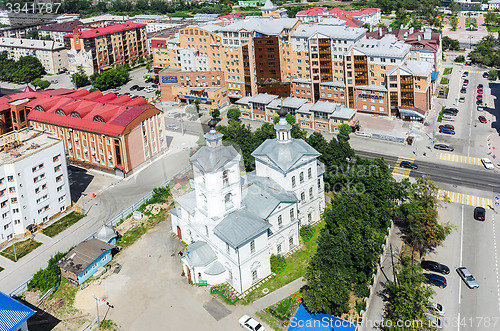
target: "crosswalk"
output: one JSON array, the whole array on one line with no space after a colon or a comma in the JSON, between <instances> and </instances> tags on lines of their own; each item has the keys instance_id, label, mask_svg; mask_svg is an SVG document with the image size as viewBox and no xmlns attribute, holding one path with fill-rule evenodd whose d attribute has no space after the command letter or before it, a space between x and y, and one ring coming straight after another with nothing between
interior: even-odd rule
<instances>
[{"instance_id":1,"label":"crosswalk","mask_svg":"<svg viewBox=\"0 0 500 331\"><path fill-rule=\"evenodd\" d=\"M487 71L481 70L466 70L470 73L469 74L473 73L477 73L481 74Z\"/></svg>"},{"instance_id":2,"label":"crosswalk","mask_svg":"<svg viewBox=\"0 0 500 331\"><path fill-rule=\"evenodd\" d=\"M461 155L452 154L448 153L440 153L440 160L463 163L477 165L481 165L481 159L476 157L469 157Z\"/></svg>"},{"instance_id":3,"label":"crosswalk","mask_svg":"<svg viewBox=\"0 0 500 331\"><path fill-rule=\"evenodd\" d=\"M484 198L472 195L449 191L439 189L438 194L438 199L443 200L448 200L449 202L463 204L473 206L479 206L485 208L489 206L493 206L493 202L492 199Z\"/></svg>"},{"instance_id":4,"label":"crosswalk","mask_svg":"<svg viewBox=\"0 0 500 331\"><path fill-rule=\"evenodd\" d=\"M398 158L394 166L393 172L392 173L393 175L397 175L403 177L408 178L410 173L412 169L400 167L400 163L403 161L414 162L415 159L414 158L402 157L398 157Z\"/></svg>"}]
</instances>

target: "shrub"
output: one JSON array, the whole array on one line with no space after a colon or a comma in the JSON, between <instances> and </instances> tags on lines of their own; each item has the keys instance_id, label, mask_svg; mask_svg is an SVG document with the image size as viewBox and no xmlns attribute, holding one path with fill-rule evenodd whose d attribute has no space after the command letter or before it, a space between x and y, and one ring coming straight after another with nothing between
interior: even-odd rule
<instances>
[{"instance_id":1,"label":"shrub","mask_svg":"<svg viewBox=\"0 0 500 331\"><path fill-rule=\"evenodd\" d=\"M59 267L57 266L57 262L67 254L59 252L53 256L49 260L48 265L46 269L41 269L35 274L31 280L28 285L28 290L37 289L44 292L56 286L59 281L61 272Z\"/></svg>"},{"instance_id":2,"label":"shrub","mask_svg":"<svg viewBox=\"0 0 500 331\"><path fill-rule=\"evenodd\" d=\"M444 77L443 77L440 82L440 84L444 84L444 85L449 83L449 79Z\"/></svg>"},{"instance_id":3,"label":"shrub","mask_svg":"<svg viewBox=\"0 0 500 331\"><path fill-rule=\"evenodd\" d=\"M233 109L229 109L227 113L227 117L230 119L238 121L241 114L239 109L237 108L231 108Z\"/></svg>"},{"instance_id":4,"label":"shrub","mask_svg":"<svg viewBox=\"0 0 500 331\"><path fill-rule=\"evenodd\" d=\"M283 272L286 267L286 260L284 256L280 254L276 255L272 254L270 258L271 271L278 274L282 272Z\"/></svg>"},{"instance_id":5,"label":"shrub","mask_svg":"<svg viewBox=\"0 0 500 331\"><path fill-rule=\"evenodd\" d=\"M356 310L358 313L358 314L362 311L360 310L365 310L366 306L366 303L363 301L357 301L355 306Z\"/></svg>"},{"instance_id":6,"label":"shrub","mask_svg":"<svg viewBox=\"0 0 500 331\"><path fill-rule=\"evenodd\" d=\"M366 282L365 283L355 284L354 288L354 292L356 295L357 296L361 298L367 297L369 294L369 290L367 285Z\"/></svg>"},{"instance_id":7,"label":"shrub","mask_svg":"<svg viewBox=\"0 0 500 331\"><path fill-rule=\"evenodd\" d=\"M309 225L303 225L300 229L300 235L303 241L309 241L313 236L314 235L312 227Z\"/></svg>"},{"instance_id":8,"label":"shrub","mask_svg":"<svg viewBox=\"0 0 500 331\"><path fill-rule=\"evenodd\" d=\"M489 80L494 81L496 81L498 78L498 71L493 69L491 70L489 70L488 74Z\"/></svg>"},{"instance_id":9,"label":"shrub","mask_svg":"<svg viewBox=\"0 0 500 331\"><path fill-rule=\"evenodd\" d=\"M465 61L465 57L462 55L460 55L456 57L454 61L458 63L464 63Z\"/></svg>"}]
</instances>

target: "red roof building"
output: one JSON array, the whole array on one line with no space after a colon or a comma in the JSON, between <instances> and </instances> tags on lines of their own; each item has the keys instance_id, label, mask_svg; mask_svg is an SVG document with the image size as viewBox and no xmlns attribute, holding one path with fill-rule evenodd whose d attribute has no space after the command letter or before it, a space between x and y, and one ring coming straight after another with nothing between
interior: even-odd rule
<instances>
[{"instance_id":1,"label":"red roof building","mask_svg":"<svg viewBox=\"0 0 500 331\"><path fill-rule=\"evenodd\" d=\"M366 23L373 25L379 23L381 16L381 10L378 8L364 8L354 11L345 11L337 7L330 9L323 7L313 7L306 10L299 11L296 15L296 18L304 22L319 22L325 18L337 18L346 21L348 27L358 27L362 26Z\"/></svg>"},{"instance_id":2,"label":"red roof building","mask_svg":"<svg viewBox=\"0 0 500 331\"><path fill-rule=\"evenodd\" d=\"M139 166L154 158L167 149L164 127L163 112L150 104L142 97L131 99L126 95L118 97L113 93L102 94L99 90L91 93L84 89L76 91L64 89L47 91L19 93L6 96L0 98L0 119L11 118L11 122L3 123L6 130L17 129L14 119L21 111L27 118L30 125L40 130L49 130L55 133L64 140L67 155L70 162L81 166L95 168L110 172L117 172L126 176Z\"/></svg>"},{"instance_id":3,"label":"red roof building","mask_svg":"<svg viewBox=\"0 0 500 331\"><path fill-rule=\"evenodd\" d=\"M72 33L64 36L66 47L68 50L68 57L70 70L76 71L78 65L82 65L88 74L101 71L124 64L131 64L140 58L145 58L149 54L147 43L146 24L130 22L125 23L116 24L94 29L80 31L76 26Z\"/></svg>"},{"instance_id":4,"label":"red roof building","mask_svg":"<svg viewBox=\"0 0 500 331\"><path fill-rule=\"evenodd\" d=\"M245 19L245 15L239 14L235 14L231 13L233 14L229 14L217 17L216 19L217 21L221 21L225 24L223 25L228 25L240 20Z\"/></svg>"}]
</instances>

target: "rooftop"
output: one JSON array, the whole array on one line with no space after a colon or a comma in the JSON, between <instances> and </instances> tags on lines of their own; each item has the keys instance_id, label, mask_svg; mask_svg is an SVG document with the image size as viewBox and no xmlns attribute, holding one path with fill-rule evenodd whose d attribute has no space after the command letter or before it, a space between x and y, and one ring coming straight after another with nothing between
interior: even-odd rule
<instances>
[{"instance_id":1,"label":"rooftop","mask_svg":"<svg viewBox=\"0 0 500 331\"><path fill-rule=\"evenodd\" d=\"M299 20L292 18L288 18L270 19L259 17L251 17L241 20L237 21L224 27L220 27L216 30L219 32L229 31L232 32L238 32L242 30L250 32L257 32L266 35L278 35L285 29L291 29Z\"/></svg>"},{"instance_id":2,"label":"rooftop","mask_svg":"<svg viewBox=\"0 0 500 331\"><path fill-rule=\"evenodd\" d=\"M65 35L64 37L68 37L72 38L75 33L79 34L81 39L92 38L110 34L117 33L147 26L147 24L141 23L128 22L124 23L111 25L101 28L92 29L90 30L80 31L75 27L73 33Z\"/></svg>"},{"instance_id":3,"label":"rooftop","mask_svg":"<svg viewBox=\"0 0 500 331\"><path fill-rule=\"evenodd\" d=\"M398 41L394 35L389 34L380 39L365 39L359 42L354 48L354 50L366 55L379 56L385 56L391 58L402 58L406 56L410 50L411 46L406 44L402 41Z\"/></svg>"},{"instance_id":4,"label":"rooftop","mask_svg":"<svg viewBox=\"0 0 500 331\"><path fill-rule=\"evenodd\" d=\"M60 23L43 26L38 30L42 31L46 31L63 32L72 32L75 26L80 26L84 24L80 21L78 20L75 20L71 21Z\"/></svg>"},{"instance_id":5,"label":"rooftop","mask_svg":"<svg viewBox=\"0 0 500 331\"><path fill-rule=\"evenodd\" d=\"M312 38L315 34L319 34L330 38L342 40L356 40L365 34L366 30L362 28L350 27L346 25L327 25L328 21L323 24L303 24L297 27L291 36L297 38L297 37L306 38Z\"/></svg>"},{"instance_id":6,"label":"rooftop","mask_svg":"<svg viewBox=\"0 0 500 331\"><path fill-rule=\"evenodd\" d=\"M79 244L75 247L62 258L57 264L61 268L78 276L81 273L105 252L114 248L115 246L104 242L100 240L94 238L83 242Z\"/></svg>"},{"instance_id":7,"label":"rooftop","mask_svg":"<svg viewBox=\"0 0 500 331\"><path fill-rule=\"evenodd\" d=\"M0 40L0 47L24 48L29 49L52 50L57 50L64 49L64 43L61 43L52 41L40 40L27 39L15 38L8 38L2 37Z\"/></svg>"},{"instance_id":8,"label":"rooftop","mask_svg":"<svg viewBox=\"0 0 500 331\"><path fill-rule=\"evenodd\" d=\"M120 21L124 22L130 19L130 17L128 16L114 15L110 14L107 14L103 15L86 18L81 20L82 23L86 24L103 21Z\"/></svg>"},{"instance_id":9,"label":"rooftop","mask_svg":"<svg viewBox=\"0 0 500 331\"><path fill-rule=\"evenodd\" d=\"M238 248L245 244L246 242L267 230L271 225L263 219L247 209L240 209L226 216L214 229L214 233L224 241L228 243L234 248Z\"/></svg>"},{"instance_id":10,"label":"rooftop","mask_svg":"<svg viewBox=\"0 0 500 331\"><path fill-rule=\"evenodd\" d=\"M22 303L11 297L1 292L0 293L0 330L4 331L16 330L29 318L36 313L35 312Z\"/></svg>"},{"instance_id":11,"label":"rooftop","mask_svg":"<svg viewBox=\"0 0 500 331\"><path fill-rule=\"evenodd\" d=\"M0 136L0 165L17 162L22 159L38 152L39 151L59 143L61 140L55 135L36 130L25 130L19 131L13 131Z\"/></svg>"}]
</instances>

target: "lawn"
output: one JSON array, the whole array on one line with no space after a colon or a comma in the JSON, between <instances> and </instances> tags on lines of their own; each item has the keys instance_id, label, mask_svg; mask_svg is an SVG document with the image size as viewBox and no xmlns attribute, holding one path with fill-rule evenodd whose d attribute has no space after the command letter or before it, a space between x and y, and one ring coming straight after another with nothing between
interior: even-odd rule
<instances>
[{"instance_id":1,"label":"lawn","mask_svg":"<svg viewBox=\"0 0 500 331\"><path fill-rule=\"evenodd\" d=\"M269 289L269 293L305 275L310 260L315 253L318 245L317 241L321 230L325 225L324 221L321 221L313 226L314 233L314 238L308 242L303 242L303 248L294 253L286 259L287 264L285 269L282 273L271 278L260 286L260 287L249 293L241 302L246 305L266 295L261 291L265 288Z\"/></svg>"},{"instance_id":2,"label":"lawn","mask_svg":"<svg viewBox=\"0 0 500 331\"><path fill-rule=\"evenodd\" d=\"M16 260L14 253L14 244L15 248L17 259L18 260L27 255L38 247L43 244L32 239L28 239L20 242L17 242L3 250L0 254L1 255L15 262Z\"/></svg>"},{"instance_id":3,"label":"lawn","mask_svg":"<svg viewBox=\"0 0 500 331\"><path fill-rule=\"evenodd\" d=\"M48 236L53 238L54 237L65 230L70 227L81 219L86 215L79 213L78 214L75 210L69 214L63 217L52 224L43 230L43 233Z\"/></svg>"},{"instance_id":4,"label":"lawn","mask_svg":"<svg viewBox=\"0 0 500 331\"><path fill-rule=\"evenodd\" d=\"M69 307L73 307L74 302L76 294L78 291L79 287L71 285L66 278L62 277L61 276L61 281L59 287L51 297L50 299L55 299L60 297L64 298L65 302L65 305Z\"/></svg>"},{"instance_id":5,"label":"lawn","mask_svg":"<svg viewBox=\"0 0 500 331\"><path fill-rule=\"evenodd\" d=\"M445 85L449 83L449 79L444 77L443 77L440 82L440 84L441 84Z\"/></svg>"},{"instance_id":6,"label":"lawn","mask_svg":"<svg viewBox=\"0 0 500 331\"><path fill-rule=\"evenodd\" d=\"M438 98L446 99L448 95L448 90L449 90L447 86L438 86Z\"/></svg>"},{"instance_id":7,"label":"lawn","mask_svg":"<svg viewBox=\"0 0 500 331\"><path fill-rule=\"evenodd\" d=\"M500 32L500 26L488 26L487 29L488 32Z\"/></svg>"},{"instance_id":8,"label":"lawn","mask_svg":"<svg viewBox=\"0 0 500 331\"><path fill-rule=\"evenodd\" d=\"M165 220L168 216L168 211L162 208L159 213L149 217L148 220L137 226L125 232L117 241L117 245L123 247L127 247L131 245L135 242L150 229L155 227L159 223Z\"/></svg>"},{"instance_id":9,"label":"lawn","mask_svg":"<svg viewBox=\"0 0 500 331\"><path fill-rule=\"evenodd\" d=\"M443 106L439 114L438 115L437 122L441 123L442 122L442 118L445 107Z\"/></svg>"},{"instance_id":10,"label":"lawn","mask_svg":"<svg viewBox=\"0 0 500 331\"><path fill-rule=\"evenodd\" d=\"M453 69L454 68L445 68L443 72L443 75L448 75L452 73Z\"/></svg>"}]
</instances>

